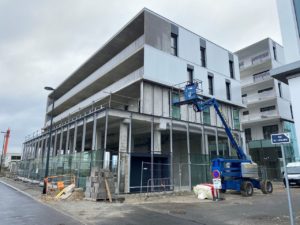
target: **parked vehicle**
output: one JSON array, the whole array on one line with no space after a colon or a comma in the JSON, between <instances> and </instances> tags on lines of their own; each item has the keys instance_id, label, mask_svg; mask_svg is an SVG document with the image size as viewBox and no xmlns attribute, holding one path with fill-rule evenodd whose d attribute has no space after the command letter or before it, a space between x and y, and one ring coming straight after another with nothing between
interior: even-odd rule
<instances>
[{"instance_id":1,"label":"parked vehicle","mask_svg":"<svg viewBox=\"0 0 300 225\"><path fill-rule=\"evenodd\" d=\"M300 162L292 162L287 164L287 170L289 185L299 185L300 187ZM286 187L286 185L285 178L283 176L283 182Z\"/></svg>"}]
</instances>

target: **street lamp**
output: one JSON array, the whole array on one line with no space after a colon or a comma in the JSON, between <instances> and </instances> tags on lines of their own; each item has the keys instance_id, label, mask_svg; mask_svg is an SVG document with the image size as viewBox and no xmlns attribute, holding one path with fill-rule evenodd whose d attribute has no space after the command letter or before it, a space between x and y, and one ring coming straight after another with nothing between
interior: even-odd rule
<instances>
[{"instance_id":1,"label":"street lamp","mask_svg":"<svg viewBox=\"0 0 300 225\"><path fill-rule=\"evenodd\" d=\"M54 103L54 96L52 99L52 107L50 116L51 116L49 132L48 146L46 162L45 174L44 181L43 191L42 194L46 194L47 192L47 185L46 178L48 177L49 171L49 163L50 153L52 134L53 115ZM45 90L50 91L54 91L55 89L51 87L44 87Z\"/></svg>"},{"instance_id":2,"label":"street lamp","mask_svg":"<svg viewBox=\"0 0 300 225\"><path fill-rule=\"evenodd\" d=\"M2 169L3 154L4 150L4 146L5 142L6 134L7 132L1 131L1 133L5 134L4 136L3 143L2 151L1 155L0 164L0 173Z\"/></svg>"}]
</instances>

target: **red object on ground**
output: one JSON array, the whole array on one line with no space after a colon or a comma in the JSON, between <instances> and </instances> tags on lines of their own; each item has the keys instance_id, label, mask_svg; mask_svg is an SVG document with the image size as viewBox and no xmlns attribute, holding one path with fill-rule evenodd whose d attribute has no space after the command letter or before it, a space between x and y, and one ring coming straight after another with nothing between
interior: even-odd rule
<instances>
[{"instance_id":1,"label":"red object on ground","mask_svg":"<svg viewBox=\"0 0 300 225\"><path fill-rule=\"evenodd\" d=\"M217 197L214 195L216 195L215 190L213 184L209 183L203 183L200 185L204 185L210 187L213 198Z\"/></svg>"},{"instance_id":2,"label":"red object on ground","mask_svg":"<svg viewBox=\"0 0 300 225\"><path fill-rule=\"evenodd\" d=\"M10 130L8 127L8 131L7 129L4 139L4 147L3 145L4 149L4 153L2 154L6 155L8 146L8 143L10 135Z\"/></svg>"}]
</instances>

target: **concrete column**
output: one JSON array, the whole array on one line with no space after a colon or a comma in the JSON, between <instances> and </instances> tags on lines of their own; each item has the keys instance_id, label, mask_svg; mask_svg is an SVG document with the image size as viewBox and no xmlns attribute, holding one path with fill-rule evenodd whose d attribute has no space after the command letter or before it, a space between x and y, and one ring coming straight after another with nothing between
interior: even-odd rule
<instances>
[{"instance_id":1,"label":"concrete column","mask_svg":"<svg viewBox=\"0 0 300 225\"><path fill-rule=\"evenodd\" d=\"M97 134L96 135L97 130L96 132L97 124L97 113L94 113L93 120L93 126L92 141L92 150L97 150L96 140L96 136Z\"/></svg>"},{"instance_id":2,"label":"concrete column","mask_svg":"<svg viewBox=\"0 0 300 225\"><path fill-rule=\"evenodd\" d=\"M81 152L84 152L85 146L86 132L86 118L84 118L83 123L82 139Z\"/></svg>"},{"instance_id":3,"label":"concrete column","mask_svg":"<svg viewBox=\"0 0 300 225\"><path fill-rule=\"evenodd\" d=\"M56 156L57 154L57 140L58 132L59 131L55 130L54 141L53 152L53 156Z\"/></svg>"},{"instance_id":4,"label":"concrete column","mask_svg":"<svg viewBox=\"0 0 300 225\"><path fill-rule=\"evenodd\" d=\"M219 151L218 138L218 130L219 129L215 128L215 136L216 148L217 154L219 157Z\"/></svg>"},{"instance_id":5,"label":"concrete column","mask_svg":"<svg viewBox=\"0 0 300 225\"><path fill-rule=\"evenodd\" d=\"M118 189L119 193L127 193L129 192L128 188L128 184L125 182L128 182L128 157L127 153L128 149L128 121L125 119L121 124L120 122L119 137L119 148L118 167Z\"/></svg>"},{"instance_id":6,"label":"concrete column","mask_svg":"<svg viewBox=\"0 0 300 225\"><path fill-rule=\"evenodd\" d=\"M191 190L192 189L191 184L191 165L190 150L190 142L189 127L189 123L187 123L187 128L186 132L187 136L187 145L188 161L188 174L189 178L188 176L189 182L189 190Z\"/></svg>"},{"instance_id":7,"label":"concrete column","mask_svg":"<svg viewBox=\"0 0 300 225\"><path fill-rule=\"evenodd\" d=\"M158 124L154 130L154 135L153 133L154 139L154 153L157 154L161 154L161 131L159 130L159 126Z\"/></svg>"},{"instance_id":8,"label":"concrete column","mask_svg":"<svg viewBox=\"0 0 300 225\"><path fill-rule=\"evenodd\" d=\"M174 180L173 173L174 175L173 166L173 121L171 118L170 123L170 177L171 179L170 184L173 185L173 189L174 187Z\"/></svg>"},{"instance_id":9,"label":"concrete column","mask_svg":"<svg viewBox=\"0 0 300 225\"><path fill-rule=\"evenodd\" d=\"M65 147L64 154L69 154L70 153L69 148L70 150L69 145L70 131L70 127L68 123L67 127L67 131L66 142Z\"/></svg>"},{"instance_id":10,"label":"concrete column","mask_svg":"<svg viewBox=\"0 0 300 225\"><path fill-rule=\"evenodd\" d=\"M59 149L59 153L60 155L64 153L62 152L63 148L63 139L64 127L61 128L60 138Z\"/></svg>"},{"instance_id":11,"label":"concrete column","mask_svg":"<svg viewBox=\"0 0 300 225\"><path fill-rule=\"evenodd\" d=\"M77 120L75 123L74 131L73 146L72 145L73 149L72 147L72 153L75 153L76 149L77 135L77 131L78 127L77 124Z\"/></svg>"}]
</instances>

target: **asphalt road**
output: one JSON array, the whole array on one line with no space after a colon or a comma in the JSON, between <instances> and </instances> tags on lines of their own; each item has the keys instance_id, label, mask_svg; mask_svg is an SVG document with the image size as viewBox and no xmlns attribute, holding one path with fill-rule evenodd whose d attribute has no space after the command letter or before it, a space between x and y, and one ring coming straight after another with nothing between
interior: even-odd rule
<instances>
[{"instance_id":1,"label":"asphalt road","mask_svg":"<svg viewBox=\"0 0 300 225\"><path fill-rule=\"evenodd\" d=\"M82 224L77 221L43 204L38 202L23 194L1 183L0 184L0 224L3 225L70 225L77 225Z\"/></svg>"}]
</instances>

